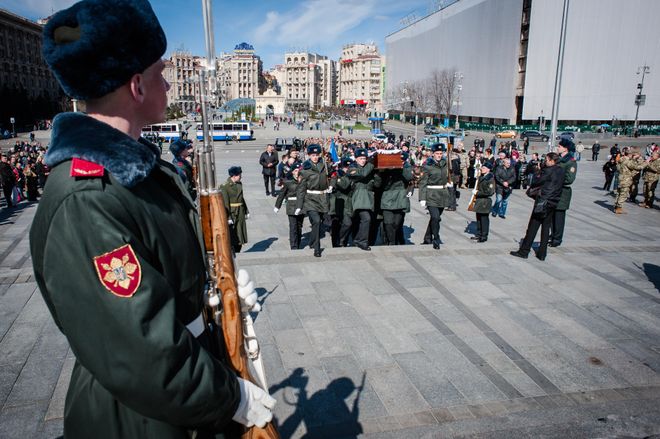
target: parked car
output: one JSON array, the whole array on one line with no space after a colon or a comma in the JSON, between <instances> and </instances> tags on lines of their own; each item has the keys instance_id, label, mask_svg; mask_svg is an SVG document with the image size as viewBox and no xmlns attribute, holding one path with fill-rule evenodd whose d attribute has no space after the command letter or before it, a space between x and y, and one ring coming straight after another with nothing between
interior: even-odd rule
<instances>
[{"instance_id":1,"label":"parked car","mask_svg":"<svg viewBox=\"0 0 660 439\"><path fill-rule=\"evenodd\" d=\"M429 135L433 134L437 134L440 132L438 128L432 125L426 125L424 128L424 134Z\"/></svg>"},{"instance_id":2,"label":"parked car","mask_svg":"<svg viewBox=\"0 0 660 439\"><path fill-rule=\"evenodd\" d=\"M559 140L563 138L566 138L572 141L573 141L575 137L575 133L570 131L567 131L563 132L556 137L556 140Z\"/></svg>"},{"instance_id":3,"label":"parked car","mask_svg":"<svg viewBox=\"0 0 660 439\"><path fill-rule=\"evenodd\" d=\"M374 134L372 137L372 141L377 141L387 143L388 141L388 137L384 134Z\"/></svg>"},{"instance_id":4,"label":"parked car","mask_svg":"<svg viewBox=\"0 0 660 439\"><path fill-rule=\"evenodd\" d=\"M274 144L276 151L282 151L283 149L287 151L291 149L291 148L294 144L294 139L290 138L276 138Z\"/></svg>"},{"instance_id":5,"label":"parked car","mask_svg":"<svg viewBox=\"0 0 660 439\"><path fill-rule=\"evenodd\" d=\"M505 131L498 132L495 134L496 138L506 138L515 139L516 135L516 132L512 130L503 130Z\"/></svg>"},{"instance_id":6,"label":"parked car","mask_svg":"<svg viewBox=\"0 0 660 439\"><path fill-rule=\"evenodd\" d=\"M536 130L525 130L527 131L523 131L520 135L520 139L524 141L527 140L540 140L544 142L546 142L550 139L548 135Z\"/></svg>"}]
</instances>

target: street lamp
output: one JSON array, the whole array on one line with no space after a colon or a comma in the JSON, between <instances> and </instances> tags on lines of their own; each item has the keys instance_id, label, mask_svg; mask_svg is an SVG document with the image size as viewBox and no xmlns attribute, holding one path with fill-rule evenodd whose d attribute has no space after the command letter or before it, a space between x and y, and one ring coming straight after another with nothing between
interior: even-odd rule
<instances>
[{"instance_id":1,"label":"street lamp","mask_svg":"<svg viewBox=\"0 0 660 439\"><path fill-rule=\"evenodd\" d=\"M461 72L457 72L456 71L455 76L458 81L457 89L458 93L457 92L456 109L456 113L455 128L456 130L460 129L459 118L461 101L460 103L461 90L462 92L462 86L461 82L464 76Z\"/></svg>"},{"instance_id":2,"label":"street lamp","mask_svg":"<svg viewBox=\"0 0 660 439\"><path fill-rule=\"evenodd\" d=\"M637 84L638 93L635 98L636 110L634 125L633 135L636 135L638 131L638 118L640 105L641 106L645 105L646 96L642 94L644 83L645 75L650 73L650 67L646 65L638 67L637 75L642 74L641 82Z\"/></svg>"},{"instance_id":3,"label":"street lamp","mask_svg":"<svg viewBox=\"0 0 660 439\"><path fill-rule=\"evenodd\" d=\"M562 76L567 24L569 5L569 0L564 0L561 24L560 38L557 62L554 88L551 121L552 125L551 134L548 144L548 152L553 151L554 147L555 138L557 134L558 116Z\"/></svg>"}]
</instances>

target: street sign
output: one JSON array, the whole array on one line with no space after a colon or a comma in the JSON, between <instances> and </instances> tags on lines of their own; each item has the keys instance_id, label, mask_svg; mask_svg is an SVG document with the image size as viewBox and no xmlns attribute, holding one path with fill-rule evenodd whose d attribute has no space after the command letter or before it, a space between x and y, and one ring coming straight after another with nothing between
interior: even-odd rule
<instances>
[{"instance_id":1,"label":"street sign","mask_svg":"<svg viewBox=\"0 0 660 439\"><path fill-rule=\"evenodd\" d=\"M645 105L646 95L638 94L635 99L635 105L637 105L641 106Z\"/></svg>"}]
</instances>

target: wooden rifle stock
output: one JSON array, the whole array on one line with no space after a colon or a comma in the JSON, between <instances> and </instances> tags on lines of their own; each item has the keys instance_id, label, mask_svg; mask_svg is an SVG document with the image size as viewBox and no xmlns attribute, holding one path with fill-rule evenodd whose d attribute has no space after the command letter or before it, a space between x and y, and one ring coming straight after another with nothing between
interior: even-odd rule
<instances>
[{"instance_id":1,"label":"wooden rifle stock","mask_svg":"<svg viewBox=\"0 0 660 439\"><path fill-rule=\"evenodd\" d=\"M213 252L213 267L208 268L213 271L212 276L214 280L216 291L220 293L222 305L222 325L224 340L224 346L219 351L226 351L228 359L238 376L253 383L257 383L249 371L247 354L245 349L240 299L238 295L238 286L231 244L231 240L227 216L222 195L217 192L207 195L201 195L199 205L205 245L207 252ZM241 438L246 439L279 439L279 434L271 421L263 429L256 426L245 428ZM213 321L217 321L214 314Z\"/></svg>"}]
</instances>

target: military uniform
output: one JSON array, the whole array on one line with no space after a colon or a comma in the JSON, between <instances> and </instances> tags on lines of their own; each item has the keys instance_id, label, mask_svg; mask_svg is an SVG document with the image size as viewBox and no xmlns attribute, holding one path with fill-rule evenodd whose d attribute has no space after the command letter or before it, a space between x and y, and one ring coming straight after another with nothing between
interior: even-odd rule
<instances>
[{"instance_id":1,"label":"military uniform","mask_svg":"<svg viewBox=\"0 0 660 439\"><path fill-rule=\"evenodd\" d=\"M623 213L622 208L624 202L628 199L634 176L640 172L640 170L645 168L646 163L640 160L635 160L628 156L623 156L617 165L617 169L619 178L619 183L617 191L617 196L615 202L615 213Z\"/></svg>"},{"instance_id":2,"label":"military uniform","mask_svg":"<svg viewBox=\"0 0 660 439\"><path fill-rule=\"evenodd\" d=\"M644 170L644 202L639 205L648 208L652 208L655 198L655 192L660 176L660 159L650 160Z\"/></svg>"},{"instance_id":3,"label":"military uniform","mask_svg":"<svg viewBox=\"0 0 660 439\"><path fill-rule=\"evenodd\" d=\"M461 150L459 153L460 163L461 179L461 183L460 188L467 188L468 178L469 156L465 150Z\"/></svg>"},{"instance_id":4,"label":"military uniform","mask_svg":"<svg viewBox=\"0 0 660 439\"><path fill-rule=\"evenodd\" d=\"M484 242L487 240L489 233L489 216L492 206L492 197L495 193L496 189L495 179L492 172L487 173L489 174L481 175L479 178L475 186L475 201L473 209L476 215L477 225L478 228L476 237L479 242Z\"/></svg>"},{"instance_id":5,"label":"military uniform","mask_svg":"<svg viewBox=\"0 0 660 439\"><path fill-rule=\"evenodd\" d=\"M424 244L433 244L435 248L439 248L440 240L439 230L442 212L450 205L450 197L449 190L447 186L449 172L447 160L443 157L439 162L430 157L426 162L423 168L423 175L420 181L419 188L419 201L426 201L426 206L430 214L430 218L424 238Z\"/></svg>"},{"instance_id":6,"label":"military uniform","mask_svg":"<svg viewBox=\"0 0 660 439\"><path fill-rule=\"evenodd\" d=\"M354 184L348 176L340 169L330 182L334 190L330 197L330 211L333 216L333 228L332 232L333 238L333 246L338 247L347 247L352 227L352 218L354 213L352 205L352 193Z\"/></svg>"},{"instance_id":7,"label":"military uniform","mask_svg":"<svg viewBox=\"0 0 660 439\"><path fill-rule=\"evenodd\" d=\"M177 171L182 179L185 186L192 199L195 200L196 196L195 184L193 174L193 168L190 162L186 159L178 156L174 156L172 163L175 167Z\"/></svg>"},{"instance_id":8,"label":"military uniform","mask_svg":"<svg viewBox=\"0 0 660 439\"><path fill-rule=\"evenodd\" d=\"M277 198L275 205L276 209L280 209L284 201L286 204L286 211L289 221L289 234L290 248L293 250L302 248L300 247L302 232L302 227L304 218L303 214L296 215L297 190L300 183L291 177L290 179L286 180Z\"/></svg>"},{"instance_id":9,"label":"military uniform","mask_svg":"<svg viewBox=\"0 0 660 439\"><path fill-rule=\"evenodd\" d=\"M363 167L356 164L352 165L348 172L348 176L353 183L353 189L351 195L352 206L354 215L359 221L358 231L354 237L355 244L360 248L365 249L369 249L369 237L370 225L373 218L375 207L375 200L374 189L380 187L381 181L379 176L375 173L375 169L373 163L366 163Z\"/></svg>"},{"instance_id":10,"label":"military uniform","mask_svg":"<svg viewBox=\"0 0 660 439\"><path fill-rule=\"evenodd\" d=\"M406 213L410 212L410 198L408 197L409 185L413 178L413 174L412 167L405 161L403 169L391 169L385 170L380 173L380 177L382 180L380 206L383 212L383 222L385 234L385 240L388 245L400 245L405 244L405 240L403 232L403 226Z\"/></svg>"},{"instance_id":11,"label":"military uniform","mask_svg":"<svg viewBox=\"0 0 660 439\"><path fill-rule=\"evenodd\" d=\"M550 240L549 246L553 247L557 247L561 245L563 238L565 224L566 212L569 209L572 196L572 190L571 186L575 180L577 173L577 163L571 153L567 153L559 159L556 165L563 169L564 181L561 196L553 215L552 222Z\"/></svg>"},{"instance_id":12,"label":"military uniform","mask_svg":"<svg viewBox=\"0 0 660 439\"><path fill-rule=\"evenodd\" d=\"M246 219L249 215L249 211L243 196L243 188L241 182L233 182L230 176L220 188L223 198L225 207L230 225L232 247L236 253L240 252L242 245L248 242Z\"/></svg>"},{"instance_id":13,"label":"military uniform","mask_svg":"<svg viewBox=\"0 0 660 439\"><path fill-rule=\"evenodd\" d=\"M312 230L310 238L310 246L320 257L320 229L323 217L329 210L329 205L326 191L329 186L328 176L326 166L324 161L320 160L315 164L310 160L306 160L303 164L301 173L302 180L297 189L296 209L302 209L299 211L307 214L311 224Z\"/></svg>"},{"instance_id":14,"label":"military uniform","mask_svg":"<svg viewBox=\"0 0 660 439\"><path fill-rule=\"evenodd\" d=\"M145 140L137 141L103 123L81 113L66 113L56 116L53 126L54 136L45 160L52 169L30 231L30 243L35 279L56 324L66 337L76 358L66 400L64 419L64 435L68 438L188 438L195 429L199 437L209 437L226 427L240 400L237 378L221 358L214 357L208 349L208 337L201 319L206 273L201 228L195 207L173 166L161 160L156 147Z\"/></svg>"}]
</instances>

